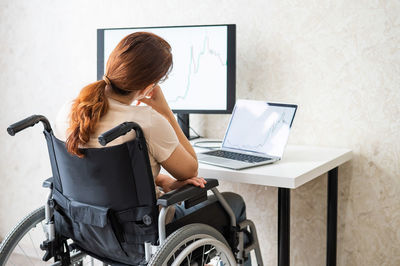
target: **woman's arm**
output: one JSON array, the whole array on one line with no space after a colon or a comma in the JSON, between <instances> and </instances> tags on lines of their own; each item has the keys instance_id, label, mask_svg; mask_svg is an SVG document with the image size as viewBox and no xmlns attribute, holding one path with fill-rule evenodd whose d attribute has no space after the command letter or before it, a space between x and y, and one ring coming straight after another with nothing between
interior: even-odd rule
<instances>
[{"instance_id":1,"label":"woman's arm","mask_svg":"<svg viewBox=\"0 0 400 266\"><path fill-rule=\"evenodd\" d=\"M185 135L184 134L177 121L172 111L169 108L169 112L165 115L164 115L173 128L177 136L180 143L189 154L197 161L197 157L195 152L192 146Z\"/></svg>"},{"instance_id":2,"label":"woman's arm","mask_svg":"<svg viewBox=\"0 0 400 266\"><path fill-rule=\"evenodd\" d=\"M198 165L196 153L179 126L171 110L168 105L162 92L160 87L157 84L151 92L148 98L143 98L139 100L150 106L156 111L165 117L171 125L175 132L178 138L179 142L178 146L172 153L169 158L162 162L161 161L161 165L178 180L184 180L193 177L197 176L198 172Z\"/></svg>"},{"instance_id":3,"label":"woman's arm","mask_svg":"<svg viewBox=\"0 0 400 266\"><path fill-rule=\"evenodd\" d=\"M206 183L207 183L203 178L199 177L194 177L181 181L175 179L163 174L159 174L156 178L155 181L156 185L162 187L163 191L166 193L173 190L177 189L187 184L191 184L199 187L204 188Z\"/></svg>"}]
</instances>

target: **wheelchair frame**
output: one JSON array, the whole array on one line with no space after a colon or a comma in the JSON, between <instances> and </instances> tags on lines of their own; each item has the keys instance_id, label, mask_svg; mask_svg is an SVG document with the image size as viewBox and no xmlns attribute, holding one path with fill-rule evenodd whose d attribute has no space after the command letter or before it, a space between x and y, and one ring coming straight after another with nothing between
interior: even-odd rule
<instances>
[{"instance_id":1,"label":"wheelchair frame","mask_svg":"<svg viewBox=\"0 0 400 266\"><path fill-rule=\"evenodd\" d=\"M238 265L242 265L252 249L255 251L256 260L258 265L263 265L260 249L255 226L251 220L246 220L237 224L234 213L225 199L215 186L219 186L217 180L208 179L205 188L200 188L189 185L183 187L165 194L158 199L157 203L161 208L158 218L158 245L154 245L149 242L144 242L145 256L146 263L149 263L152 257L165 242L167 237L166 226L166 215L168 211L175 203L184 202L193 206L207 199L207 191L210 190L215 196L218 201L229 216L231 230L233 242L232 252ZM68 265L77 261L86 256L86 252L80 251L70 257L71 246L67 246L66 239L57 234L54 223L54 208L55 204L53 198L53 178L49 178L43 182L43 187L49 189L45 206L45 222L44 226L45 238L40 248L46 252L42 260L47 260L54 257L56 261L53 266L60 266ZM7 130L9 134L13 136L20 131L28 127L33 126L39 122L43 123L45 131L52 132L49 121L44 116L38 115L33 115L10 126ZM104 146L109 142L123 135L140 126L133 122L125 122L99 136L99 143ZM249 228L251 235L251 242L246 246L244 246L244 231ZM103 261L103 265L107 265Z\"/></svg>"}]
</instances>

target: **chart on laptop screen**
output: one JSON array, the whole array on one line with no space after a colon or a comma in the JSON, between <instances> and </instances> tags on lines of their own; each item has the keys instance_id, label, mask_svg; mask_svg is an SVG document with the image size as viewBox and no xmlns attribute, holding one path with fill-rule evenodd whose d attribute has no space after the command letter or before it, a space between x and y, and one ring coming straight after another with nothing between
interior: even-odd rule
<instances>
[{"instance_id":1,"label":"chart on laptop screen","mask_svg":"<svg viewBox=\"0 0 400 266\"><path fill-rule=\"evenodd\" d=\"M223 144L224 148L236 149L256 152L272 156L281 157L287 141L291 125L296 109L293 107L270 105L265 102L240 100L236 104Z\"/></svg>"},{"instance_id":2,"label":"chart on laptop screen","mask_svg":"<svg viewBox=\"0 0 400 266\"><path fill-rule=\"evenodd\" d=\"M160 84L171 109L180 110L225 110L227 107L226 97L227 91L227 26L204 26L200 27L177 27L155 28L125 29L120 29L106 30L104 37L104 62L106 62L111 52L122 38L131 33L141 31L150 32L158 35L165 39L172 47L173 61L173 68L166 81Z\"/></svg>"}]
</instances>

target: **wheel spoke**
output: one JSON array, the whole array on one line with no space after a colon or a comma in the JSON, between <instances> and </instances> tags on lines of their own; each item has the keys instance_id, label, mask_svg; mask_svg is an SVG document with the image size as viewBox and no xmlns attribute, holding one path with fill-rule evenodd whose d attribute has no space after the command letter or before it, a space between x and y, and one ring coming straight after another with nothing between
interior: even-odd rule
<instances>
[{"instance_id":1,"label":"wheel spoke","mask_svg":"<svg viewBox=\"0 0 400 266\"><path fill-rule=\"evenodd\" d=\"M13 265L15 266L15 264L11 261L11 257L8 262L9 262Z\"/></svg>"},{"instance_id":2,"label":"wheel spoke","mask_svg":"<svg viewBox=\"0 0 400 266\"><path fill-rule=\"evenodd\" d=\"M201 266L204 266L204 262L205 264L204 259L205 249L205 245L203 245L202 259Z\"/></svg>"},{"instance_id":3,"label":"wheel spoke","mask_svg":"<svg viewBox=\"0 0 400 266\"><path fill-rule=\"evenodd\" d=\"M41 259L39 258L41 258L38 252L33 240L31 236L31 234L32 233L28 232L28 235L32 244L34 250L37 256L37 258Z\"/></svg>"},{"instance_id":4,"label":"wheel spoke","mask_svg":"<svg viewBox=\"0 0 400 266\"><path fill-rule=\"evenodd\" d=\"M35 265L31 260L29 256L25 253L24 249L18 244L17 246L19 247L25 256L25 258L31 263L29 264Z\"/></svg>"},{"instance_id":5,"label":"wheel spoke","mask_svg":"<svg viewBox=\"0 0 400 266\"><path fill-rule=\"evenodd\" d=\"M205 263L208 263L208 259L210 254L210 251L208 251L207 258L206 256Z\"/></svg>"},{"instance_id":6,"label":"wheel spoke","mask_svg":"<svg viewBox=\"0 0 400 266\"><path fill-rule=\"evenodd\" d=\"M190 253L189 261L191 262L192 260L192 256L193 252Z\"/></svg>"}]
</instances>

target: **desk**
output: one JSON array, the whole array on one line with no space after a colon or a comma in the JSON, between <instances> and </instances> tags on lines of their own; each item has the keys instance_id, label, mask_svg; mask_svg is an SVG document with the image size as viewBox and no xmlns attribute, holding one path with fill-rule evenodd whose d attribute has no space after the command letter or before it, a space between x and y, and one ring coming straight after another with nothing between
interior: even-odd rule
<instances>
[{"instance_id":1,"label":"desk","mask_svg":"<svg viewBox=\"0 0 400 266\"><path fill-rule=\"evenodd\" d=\"M348 149L338 148L329 148L309 146L287 146L282 160L273 164L255 167L238 171L204 164L199 164L199 176L228 181L276 187L278 187L278 266L283 266L290 265L290 191L328 172L327 199L327 242L326 265L331 266L336 265L337 229L337 205L338 183L338 167L352 158L352 151ZM196 148L197 153L205 149Z\"/></svg>"}]
</instances>

